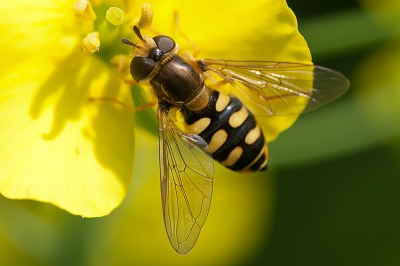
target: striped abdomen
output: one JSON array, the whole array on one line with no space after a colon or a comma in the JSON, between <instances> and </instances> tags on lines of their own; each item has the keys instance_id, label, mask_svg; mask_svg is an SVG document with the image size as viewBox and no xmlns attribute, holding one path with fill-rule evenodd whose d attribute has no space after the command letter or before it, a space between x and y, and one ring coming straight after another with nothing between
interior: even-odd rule
<instances>
[{"instance_id":1,"label":"striped abdomen","mask_svg":"<svg viewBox=\"0 0 400 266\"><path fill-rule=\"evenodd\" d=\"M200 135L208 144L214 160L215 159L223 165L235 171L262 171L267 169L268 151L262 132L254 117L248 109L235 97L214 90L211 91L209 104L203 109L199 111L191 111L182 107L182 111L189 133Z\"/></svg>"}]
</instances>

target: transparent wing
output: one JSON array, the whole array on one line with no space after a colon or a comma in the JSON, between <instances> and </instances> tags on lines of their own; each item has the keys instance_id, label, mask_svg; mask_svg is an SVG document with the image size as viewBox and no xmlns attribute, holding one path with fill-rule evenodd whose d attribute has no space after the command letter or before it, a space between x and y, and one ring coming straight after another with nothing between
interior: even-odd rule
<instances>
[{"instance_id":1,"label":"transparent wing","mask_svg":"<svg viewBox=\"0 0 400 266\"><path fill-rule=\"evenodd\" d=\"M207 142L197 135L189 134L184 134L174 123L168 110L164 112L160 106L157 111L159 126L159 142L161 181L162 204L165 226L170 242L175 250L181 254L187 254L194 246L207 217L210 207L212 192L212 182L214 169L213 160L207 152Z\"/></svg>"},{"instance_id":2,"label":"transparent wing","mask_svg":"<svg viewBox=\"0 0 400 266\"><path fill-rule=\"evenodd\" d=\"M200 66L227 82L240 89L233 88L228 92L233 94L245 102L255 115L260 116L289 115L298 114L313 110L338 98L344 94L349 88L349 82L347 78L339 72L319 66L296 63L289 63L262 61L235 61L206 59L199 61Z\"/></svg>"}]
</instances>

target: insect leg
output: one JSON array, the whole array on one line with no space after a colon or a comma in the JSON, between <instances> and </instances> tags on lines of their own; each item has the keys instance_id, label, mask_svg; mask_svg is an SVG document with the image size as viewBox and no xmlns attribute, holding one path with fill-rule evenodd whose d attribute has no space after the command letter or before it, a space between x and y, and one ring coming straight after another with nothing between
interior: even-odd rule
<instances>
[{"instance_id":1,"label":"insect leg","mask_svg":"<svg viewBox=\"0 0 400 266\"><path fill-rule=\"evenodd\" d=\"M121 75L121 77L124 82L125 83L131 85L141 86L140 85L140 83L135 81L136 80L130 79L132 78L128 78L124 75Z\"/></svg>"}]
</instances>

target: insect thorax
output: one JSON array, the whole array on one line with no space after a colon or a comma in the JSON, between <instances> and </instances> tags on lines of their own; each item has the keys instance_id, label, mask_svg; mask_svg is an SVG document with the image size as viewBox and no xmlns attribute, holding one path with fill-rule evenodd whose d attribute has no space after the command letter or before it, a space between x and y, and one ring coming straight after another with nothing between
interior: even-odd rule
<instances>
[{"instance_id":1,"label":"insect thorax","mask_svg":"<svg viewBox=\"0 0 400 266\"><path fill-rule=\"evenodd\" d=\"M195 70L192 66L178 55L173 55L172 57L159 65L156 74L151 78L150 83L152 86L157 97L168 102L173 106L182 106L197 98L198 94L204 92L204 83L202 75Z\"/></svg>"}]
</instances>

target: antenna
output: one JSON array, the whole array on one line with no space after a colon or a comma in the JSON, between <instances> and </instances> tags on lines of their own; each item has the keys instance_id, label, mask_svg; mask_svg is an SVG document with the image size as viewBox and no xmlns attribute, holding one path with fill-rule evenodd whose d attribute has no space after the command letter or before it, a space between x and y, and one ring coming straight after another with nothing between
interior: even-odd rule
<instances>
[{"instance_id":1,"label":"antenna","mask_svg":"<svg viewBox=\"0 0 400 266\"><path fill-rule=\"evenodd\" d=\"M120 40L125 44L135 47L136 47L136 44L129 40L130 39L124 38Z\"/></svg>"},{"instance_id":2,"label":"antenna","mask_svg":"<svg viewBox=\"0 0 400 266\"><path fill-rule=\"evenodd\" d=\"M144 40L138 27L135 25L134 27L133 25L133 30L134 32L141 41L145 41Z\"/></svg>"}]
</instances>

